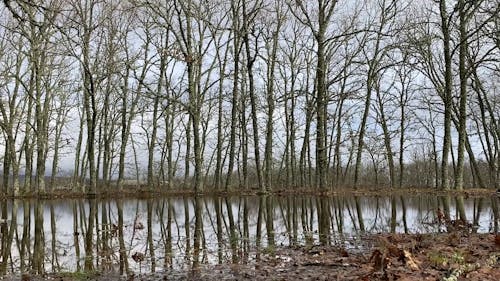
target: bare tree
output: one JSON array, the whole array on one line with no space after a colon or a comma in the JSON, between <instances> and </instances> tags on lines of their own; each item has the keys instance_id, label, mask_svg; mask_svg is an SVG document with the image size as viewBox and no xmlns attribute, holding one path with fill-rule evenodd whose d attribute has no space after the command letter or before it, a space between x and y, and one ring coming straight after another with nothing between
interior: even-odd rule
<instances>
[{"instance_id":1,"label":"bare tree","mask_svg":"<svg viewBox=\"0 0 500 281\"><path fill-rule=\"evenodd\" d=\"M290 10L299 21L310 28L315 40L316 46L316 57L317 61L316 68L315 86L316 132L316 186L321 189L327 188L327 155L326 140L327 128L326 124L327 106L328 102L327 98L326 75L327 62L326 59L326 50L328 42L327 34L335 9L337 2L336 0L318 0L313 7L303 1L297 1L294 3L289 3ZM314 12L310 11L314 8Z\"/></svg>"}]
</instances>

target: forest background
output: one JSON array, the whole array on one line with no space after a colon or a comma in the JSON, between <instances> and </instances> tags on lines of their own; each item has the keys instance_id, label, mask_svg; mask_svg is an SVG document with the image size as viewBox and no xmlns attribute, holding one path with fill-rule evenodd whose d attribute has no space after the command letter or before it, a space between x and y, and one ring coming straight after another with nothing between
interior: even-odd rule
<instances>
[{"instance_id":1,"label":"forest background","mask_svg":"<svg viewBox=\"0 0 500 281\"><path fill-rule=\"evenodd\" d=\"M498 92L500 73L500 22L498 1L394 0L309 1L275 0L154 1L138 0L56 0L44 1L4 0L0 6L0 151L3 193L47 192L61 186L91 192L119 188L132 184L144 184L154 189L186 187L198 192L208 188L228 190L236 187L269 190L279 187L293 188L426 187L461 190L465 187L498 188L500 183L500 96Z\"/></svg>"}]
</instances>

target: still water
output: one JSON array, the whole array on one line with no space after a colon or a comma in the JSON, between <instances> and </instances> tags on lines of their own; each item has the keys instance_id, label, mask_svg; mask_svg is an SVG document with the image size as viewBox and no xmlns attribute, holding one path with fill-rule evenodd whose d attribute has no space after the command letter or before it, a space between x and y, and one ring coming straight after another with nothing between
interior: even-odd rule
<instances>
[{"instance_id":1,"label":"still water","mask_svg":"<svg viewBox=\"0 0 500 281\"><path fill-rule=\"evenodd\" d=\"M145 200L108 200L16 201L2 202L0 273L4 275L25 272L37 273L88 270L119 273L145 273L172 269L181 270L202 264L241 263L257 258L259 254L278 246L316 244L328 244L355 249L363 245L362 241L366 234L387 232L406 233L423 233L447 231L446 225L438 223L438 214L444 212L450 220L458 219L460 211L470 225L470 231L485 232L498 232L498 198L461 198L428 196L404 197L316 197L300 196L278 197L256 197L217 197L161 198Z\"/></svg>"}]
</instances>

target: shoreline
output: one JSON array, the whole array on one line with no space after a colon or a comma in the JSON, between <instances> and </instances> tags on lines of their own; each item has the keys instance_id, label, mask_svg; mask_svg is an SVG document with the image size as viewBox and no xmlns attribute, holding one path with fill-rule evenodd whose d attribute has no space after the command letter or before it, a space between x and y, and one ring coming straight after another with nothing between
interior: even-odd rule
<instances>
[{"instance_id":1,"label":"shoreline","mask_svg":"<svg viewBox=\"0 0 500 281\"><path fill-rule=\"evenodd\" d=\"M263 248L241 260L219 264L200 264L196 266L191 265L183 269L169 269L156 272L130 273L130 275L121 275L116 272L97 271L57 272L41 275L23 274L24 280L43 280L47 279L72 281L81 280L136 280L199 280L350 280L498 280L500 276L500 234L477 234L461 230L444 233L414 234L389 233L371 234L364 238L366 244L361 251L345 248L341 245L320 245L316 244L287 246L276 246ZM17 280L18 274L4 276L4 280Z\"/></svg>"},{"instance_id":2,"label":"shoreline","mask_svg":"<svg viewBox=\"0 0 500 281\"><path fill-rule=\"evenodd\" d=\"M121 190L110 188L102 191L98 191L94 194L62 188L56 188L51 191L41 192L27 192L19 195L3 194L0 195L0 200L10 200L19 199L23 200L36 199L48 200L67 199L124 199L131 198L148 199L160 197L216 197L239 196L292 196L296 195L307 196L324 196L328 197L339 196L380 196L399 195L403 196L425 194L430 194L440 196L486 197L490 196L495 197L497 196L494 189L465 189L461 191L453 190L439 190L432 188L404 188L400 189L380 188L342 188L326 190L327 191L305 188L278 189L267 191L263 191L256 189L241 189L221 190L208 188L200 192L196 192L191 189L182 189L180 188L167 190L162 188L152 189L145 187L126 186Z\"/></svg>"}]
</instances>

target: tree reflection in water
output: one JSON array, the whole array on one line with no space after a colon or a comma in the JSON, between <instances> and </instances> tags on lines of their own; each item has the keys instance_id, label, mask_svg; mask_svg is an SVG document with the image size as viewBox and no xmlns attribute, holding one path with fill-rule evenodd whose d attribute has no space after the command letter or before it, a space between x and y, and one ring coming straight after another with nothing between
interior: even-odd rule
<instances>
[{"instance_id":1,"label":"tree reflection in water","mask_svg":"<svg viewBox=\"0 0 500 281\"><path fill-rule=\"evenodd\" d=\"M246 263L258 258L279 246L306 244L338 245L351 248L355 239L364 233L394 232L415 233L446 231L446 227L436 223L441 216L446 220L469 220L475 227L472 231L485 232L498 231L498 198L477 198L422 196L418 197L299 197L295 196L285 197L261 196L257 197L224 197L166 198L139 200L109 200L101 201L96 199L56 201L16 201L2 202L0 231L1 235L0 275L28 272L38 274L49 272L91 270L127 275L140 273L193 268L203 264Z\"/></svg>"}]
</instances>

